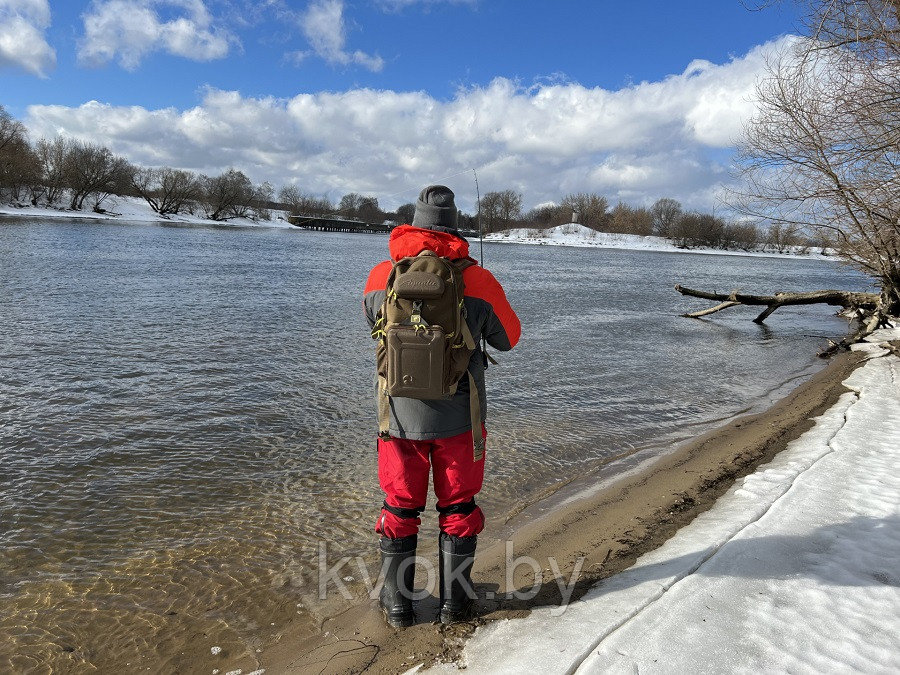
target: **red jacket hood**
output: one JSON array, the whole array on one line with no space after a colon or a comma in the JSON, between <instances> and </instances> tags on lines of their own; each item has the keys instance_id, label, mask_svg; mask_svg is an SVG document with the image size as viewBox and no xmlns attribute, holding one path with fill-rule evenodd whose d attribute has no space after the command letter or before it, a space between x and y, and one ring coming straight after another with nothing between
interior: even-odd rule
<instances>
[{"instance_id":1,"label":"red jacket hood","mask_svg":"<svg viewBox=\"0 0 900 675\"><path fill-rule=\"evenodd\" d=\"M392 229L389 240L389 252L392 259L398 262L401 258L416 256L424 250L431 250L439 256L454 259L468 258L469 246L467 241L451 234L443 232L423 229L404 224Z\"/></svg>"}]
</instances>

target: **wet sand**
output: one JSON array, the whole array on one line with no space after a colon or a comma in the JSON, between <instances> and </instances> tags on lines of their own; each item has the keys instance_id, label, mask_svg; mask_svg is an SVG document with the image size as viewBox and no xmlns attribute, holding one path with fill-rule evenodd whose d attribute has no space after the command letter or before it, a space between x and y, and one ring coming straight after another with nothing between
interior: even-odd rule
<instances>
[{"instance_id":1,"label":"wet sand","mask_svg":"<svg viewBox=\"0 0 900 675\"><path fill-rule=\"evenodd\" d=\"M583 559L570 600L578 599L594 582L630 567L640 555L661 545L679 529L712 505L737 479L752 472L813 425L811 419L830 407L845 390L841 383L864 358L857 353L845 353L833 358L827 367L762 413L740 417L651 461L635 464L614 476L588 476L568 486L564 495L558 494L552 509L543 504L525 509L505 525L496 527L512 542L513 557L530 556L540 564L545 582L531 600L506 596L511 591L525 592L535 584L535 571L527 564L518 565L508 588L507 540L480 547L472 574L479 596L477 618L470 622L447 627L434 623L438 605L434 595L416 603L417 625L398 632L386 626L374 600L351 605L317 627L299 620L282 632L278 641L264 649L257 662L270 674L293 673L396 673L419 664L453 660L475 628L491 621L528 615L531 607L561 603L561 588L569 584L578 560ZM424 573L417 576L417 586L424 584Z\"/></svg>"}]
</instances>

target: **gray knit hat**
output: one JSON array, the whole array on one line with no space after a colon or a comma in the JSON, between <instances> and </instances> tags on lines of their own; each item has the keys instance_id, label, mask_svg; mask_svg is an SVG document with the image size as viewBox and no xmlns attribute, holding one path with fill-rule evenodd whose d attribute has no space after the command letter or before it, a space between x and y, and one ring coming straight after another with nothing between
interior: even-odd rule
<instances>
[{"instance_id":1,"label":"gray knit hat","mask_svg":"<svg viewBox=\"0 0 900 675\"><path fill-rule=\"evenodd\" d=\"M411 224L415 227L426 229L446 232L457 235L458 212L454 202L454 194L448 187L440 185L431 185L422 190L416 202L414 216Z\"/></svg>"}]
</instances>

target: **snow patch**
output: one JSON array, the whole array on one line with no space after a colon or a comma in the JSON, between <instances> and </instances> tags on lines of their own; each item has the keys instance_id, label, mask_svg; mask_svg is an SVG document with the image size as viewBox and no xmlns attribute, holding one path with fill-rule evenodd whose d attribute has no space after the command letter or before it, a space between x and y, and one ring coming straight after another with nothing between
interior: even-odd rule
<instances>
[{"instance_id":1,"label":"snow patch","mask_svg":"<svg viewBox=\"0 0 900 675\"><path fill-rule=\"evenodd\" d=\"M686 249L677 247L673 242L663 237L599 232L577 223L570 223L546 229L528 228L516 228L502 232L487 234L484 239L491 242L582 247L611 248L641 251L652 251L686 253L767 257L794 257L798 256L815 259L835 259L834 255L825 256L818 252L801 253L796 247L789 253L750 251L740 251L699 248Z\"/></svg>"},{"instance_id":2,"label":"snow patch","mask_svg":"<svg viewBox=\"0 0 900 675\"><path fill-rule=\"evenodd\" d=\"M641 557L632 568L599 583L557 619L550 608L537 608L525 619L498 621L478 629L463 651L461 662L473 673L545 672L549 673L796 672L900 672L900 574L896 565L900 552L900 360L874 343L900 338L900 329L879 331L857 348L871 357L843 383L850 389L811 428L768 464L737 483L710 510L698 517L660 548ZM436 672L456 672L457 663L434 666Z\"/></svg>"},{"instance_id":3,"label":"snow patch","mask_svg":"<svg viewBox=\"0 0 900 675\"><path fill-rule=\"evenodd\" d=\"M95 220L129 222L150 222L215 225L226 226L292 228L286 219L287 213L280 211L272 211L272 220L255 220L248 218L234 218L224 221L217 221L189 214L181 214L161 216L153 211L147 202L140 197L112 197L102 202L106 213L96 213L90 210L78 211L56 208L24 206L13 206L6 204L0 204L0 215L35 217L69 220Z\"/></svg>"}]
</instances>

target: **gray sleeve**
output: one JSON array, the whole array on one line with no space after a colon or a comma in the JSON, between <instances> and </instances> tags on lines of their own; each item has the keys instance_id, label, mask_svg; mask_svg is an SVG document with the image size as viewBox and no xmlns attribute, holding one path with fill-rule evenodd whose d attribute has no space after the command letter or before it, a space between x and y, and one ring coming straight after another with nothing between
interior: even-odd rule
<instances>
[{"instance_id":1,"label":"gray sleeve","mask_svg":"<svg viewBox=\"0 0 900 675\"><path fill-rule=\"evenodd\" d=\"M484 336L490 346L500 351L509 351L512 347L506 332L500 320L492 309L490 309L483 331Z\"/></svg>"},{"instance_id":2,"label":"gray sleeve","mask_svg":"<svg viewBox=\"0 0 900 675\"><path fill-rule=\"evenodd\" d=\"M374 327L377 315L383 303L385 295L385 291L381 290L382 291L372 291L364 296L364 310L366 319L369 325L370 329Z\"/></svg>"},{"instance_id":3,"label":"gray sleeve","mask_svg":"<svg viewBox=\"0 0 900 675\"><path fill-rule=\"evenodd\" d=\"M483 337L490 346L499 351L507 351L511 349L510 341L501 321L488 301L478 298L466 297L465 301L467 314L466 319L474 339L478 344Z\"/></svg>"}]
</instances>

